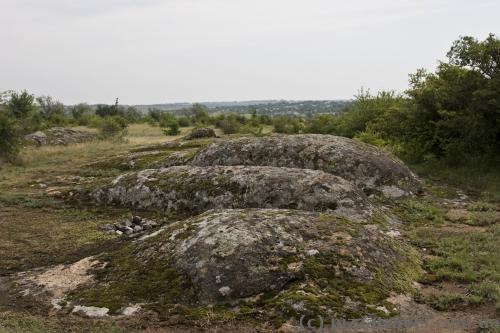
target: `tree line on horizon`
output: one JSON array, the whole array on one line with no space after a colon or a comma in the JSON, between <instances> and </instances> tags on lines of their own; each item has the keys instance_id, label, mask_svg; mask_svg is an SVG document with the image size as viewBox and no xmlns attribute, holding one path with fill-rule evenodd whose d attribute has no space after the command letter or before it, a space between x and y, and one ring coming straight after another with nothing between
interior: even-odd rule
<instances>
[{"instance_id":1,"label":"tree line on horizon","mask_svg":"<svg viewBox=\"0 0 500 333\"><path fill-rule=\"evenodd\" d=\"M12 160L19 151L22 136L31 132L55 126L85 126L98 128L102 138L121 137L130 123L146 123L163 128L166 135L178 135L180 127L215 126L227 134L239 133L257 135L263 135L265 127L271 126L274 132L286 134L311 133L340 135L369 143L390 151L408 161L415 162L439 160L452 164L459 164L475 160L498 161L500 150L500 75L498 65L500 61L500 40L492 33L487 38L481 41L467 36L454 41L447 55L447 61L440 62L435 71L431 73L421 69L409 75L409 88L403 93L384 91L372 95L369 90L360 90L352 103L337 113L313 114L306 116L272 116L257 112L256 108L249 108L248 115L234 112L211 114L204 105L196 104L187 109L175 113L152 109L145 114L130 106L126 107L118 104L90 106L84 103L68 107L50 97L37 97L25 91L0 94L0 158Z\"/></svg>"}]
</instances>

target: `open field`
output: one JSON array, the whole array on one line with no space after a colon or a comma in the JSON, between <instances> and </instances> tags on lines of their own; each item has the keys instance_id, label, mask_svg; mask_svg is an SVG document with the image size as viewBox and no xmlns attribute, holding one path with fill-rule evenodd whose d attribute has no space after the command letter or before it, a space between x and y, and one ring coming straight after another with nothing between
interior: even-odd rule
<instances>
[{"instance_id":1,"label":"open field","mask_svg":"<svg viewBox=\"0 0 500 333\"><path fill-rule=\"evenodd\" d=\"M130 209L87 205L64 198L59 195L100 179L104 181L115 177L124 171L112 166L100 167L95 161L111 161L115 157L135 149L178 139L191 129L186 127L179 137L164 137L159 128L146 125L131 125L124 141L99 141L69 146L26 148L22 151L19 165L3 165L0 172L0 332L181 332L194 330L159 317L91 320L71 315L53 315L35 299L28 300L15 297L2 287L2 280L13 274L49 266L72 263L80 259L119 247L124 242L120 237L102 232L100 226L118 222L136 211ZM500 209L498 186L480 178L472 179L462 188L454 182L451 186L439 171L431 175L427 169L424 179L424 195L385 207L405 222L403 237L418 249L424 271L413 296L417 303L434 318L469 318L477 324L480 319L500 318ZM196 329L210 329L215 332L248 331L274 331L276 328L264 323L254 323L250 326L231 320L222 323L205 312L198 320ZM145 216L153 217L165 224L176 218L151 212L140 212ZM498 179L498 173L489 175L489 179Z\"/></svg>"}]
</instances>

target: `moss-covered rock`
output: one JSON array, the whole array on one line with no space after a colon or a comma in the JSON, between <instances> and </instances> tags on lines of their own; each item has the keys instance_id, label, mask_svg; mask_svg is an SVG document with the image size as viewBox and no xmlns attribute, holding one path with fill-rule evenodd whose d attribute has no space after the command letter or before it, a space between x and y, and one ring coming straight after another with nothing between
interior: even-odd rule
<instances>
[{"instance_id":1,"label":"moss-covered rock","mask_svg":"<svg viewBox=\"0 0 500 333\"><path fill-rule=\"evenodd\" d=\"M206 138L215 138L217 137L215 132L212 128L202 127L200 128L195 128L187 135L182 139L186 140L190 140Z\"/></svg>"},{"instance_id":2,"label":"moss-covered rock","mask_svg":"<svg viewBox=\"0 0 500 333\"><path fill-rule=\"evenodd\" d=\"M234 140L217 141L202 150L194 157L192 164L198 166L221 165L261 165L321 170L342 177L355 183L366 191L370 192L374 190L383 194L388 197L398 197L420 192L420 185L415 175L399 159L372 146L346 138L328 135L306 134L308 135L299 135L239 138Z\"/></svg>"},{"instance_id":3,"label":"moss-covered rock","mask_svg":"<svg viewBox=\"0 0 500 333\"><path fill-rule=\"evenodd\" d=\"M231 166L198 167L192 166L175 166L169 168L145 170L120 176L109 185L93 191L90 195L99 203L126 205L142 209L148 209L178 213L197 213L216 208L288 208L312 211L330 211L357 221L372 217L373 208L362 191L351 183L341 178L321 171L313 170L271 167Z\"/></svg>"},{"instance_id":4,"label":"moss-covered rock","mask_svg":"<svg viewBox=\"0 0 500 333\"><path fill-rule=\"evenodd\" d=\"M170 225L160 233L144 240L129 244L117 251L100 256L99 260L106 263L95 271L94 285L74 292L69 299L77 304L110 308L116 310L128 304L147 303L147 307L160 311L169 311L180 304L191 314L207 307L225 309L222 313L235 306L242 312L264 312L270 316L278 316L286 320L289 316L299 314L325 314L342 318L353 318L371 314L384 316L394 312L394 307L386 300L390 294L410 291L412 281L419 275L419 261L410 247L387 236L374 225L364 225L324 213L271 209L237 209L213 211Z\"/></svg>"}]
</instances>

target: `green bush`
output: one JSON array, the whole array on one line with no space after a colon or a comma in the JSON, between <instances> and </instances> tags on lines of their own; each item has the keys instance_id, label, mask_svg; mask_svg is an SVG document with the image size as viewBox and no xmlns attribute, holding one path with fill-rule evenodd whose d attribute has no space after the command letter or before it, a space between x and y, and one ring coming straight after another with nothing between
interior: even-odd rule
<instances>
[{"instance_id":1,"label":"green bush","mask_svg":"<svg viewBox=\"0 0 500 333\"><path fill-rule=\"evenodd\" d=\"M177 118L177 121L180 127L187 127L191 125L191 121L189 117L185 116L180 116L182 117Z\"/></svg>"},{"instance_id":2,"label":"green bush","mask_svg":"<svg viewBox=\"0 0 500 333\"><path fill-rule=\"evenodd\" d=\"M170 124L174 122L176 122L175 116L172 114L168 112L163 112L160 116L158 122L160 127L169 127Z\"/></svg>"},{"instance_id":3,"label":"green bush","mask_svg":"<svg viewBox=\"0 0 500 333\"><path fill-rule=\"evenodd\" d=\"M321 115L316 115L311 119L310 119L305 128L304 132L308 133L321 134L336 134L338 131L338 117L333 115L325 114L319 114Z\"/></svg>"},{"instance_id":4,"label":"green bush","mask_svg":"<svg viewBox=\"0 0 500 333\"><path fill-rule=\"evenodd\" d=\"M19 132L17 127L14 121L9 117L5 111L0 110L0 161L5 160L9 161L13 159L18 154L20 146L20 141Z\"/></svg>"},{"instance_id":5,"label":"green bush","mask_svg":"<svg viewBox=\"0 0 500 333\"><path fill-rule=\"evenodd\" d=\"M258 125L247 124L240 127L238 132L242 134L251 134L255 136L263 136L263 126L259 125Z\"/></svg>"},{"instance_id":6,"label":"green bush","mask_svg":"<svg viewBox=\"0 0 500 333\"><path fill-rule=\"evenodd\" d=\"M178 122L174 119L172 119L167 123L165 124L166 129L163 130L163 133L168 136L175 136L180 134L179 126Z\"/></svg>"},{"instance_id":7,"label":"green bush","mask_svg":"<svg viewBox=\"0 0 500 333\"><path fill-rule=\"evenodd\" d=\"M238 133L240 129L243 124L244 119L243 119L235 114L230 114L226 115L222 115L218 118L216 126L222 130L224 134L233 134Z\"/></svg>"},{"instance_id":8,"label":"green bush","mask_svg":"<svg viewBox=\"0 0 500 333\"><path fill-rule=\"evenodd\" d=\"M115 138L123 138L126 133L127 124L126 120L118 116L113 116L111 117L102 118L97 125L97 127L99 130L100 137L104 139Z\"/></svg>"},{"instance_id":9,"label":"green bush","mask_svg":"<svg viewBox=\"0 0 500 333\"><path fill-rule=\"evenodd\" d=\"M297 134L301 132L304 127L304 124L301 118L296 117L282 116L276 116L273 120L274 131L278 133L289 134Z\"/></svg>"}]
</instances>

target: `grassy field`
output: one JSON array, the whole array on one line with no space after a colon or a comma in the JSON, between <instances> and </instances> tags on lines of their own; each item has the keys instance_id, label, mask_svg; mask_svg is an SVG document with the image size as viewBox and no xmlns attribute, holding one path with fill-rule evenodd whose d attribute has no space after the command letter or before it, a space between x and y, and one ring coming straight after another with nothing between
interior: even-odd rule
<instances>
[{"instance_id":1,"label":"grassy field","mask_svg":"<svg viewBox=\"0 0 500 333\"><path fill-rule=\"evenodd\" d=\"M110 223L123 216L127 212L105 209L71 206L57 197L50 194L59 192L85 181L85 165L97 159L126 152L130 149L144 145L157 143L175 139L175 137L165 137L159 129L144 125L132 125L124 141L99 141L66 146L27 147L22 151L19 164L1 167L0 180L0 241L0 275L34 267L62 262L80 257L84 254L98 250L113 237L98 231L98 225Z\"/></svg>"},{"instance_id":2,"label":"grassy field","mask_svg":"<svg viewBox=\"0 0 500 333\"><path fill-rule=\"evenodd\" d=\"M185 127L178 137L165 137L159 128L146 125L131 125L124 141L98 141L61 147L28 147L22 150L19 164L0 166L0 278L34 268L62 263L69 263L120 245L119 237L99 231L100 226L118 221L131 213L126 209L82 206L62 199L57 194L99 179L108 179L124 172L113 168L100 168L89 164L97 160L107 160L143 146L152 145L179 138L191 129ZM421 286L416 296L418 301L435 309L460 316L466 314L495 318L500 317L500 170L462 169L446 169L435 166L416 166L415 171L424 178L425 196L403 202L387 208L405 222L404 235L421 252L425 273L420 282ZM0 287L0 332L112 332L139 331L147 327L147 323L133 322L91 321L73 317L46 317L38 313L35 304L13 304L1 299L7 292ZM174 332L155 328L146 332Z\"/></svg>"}]
</instances>

